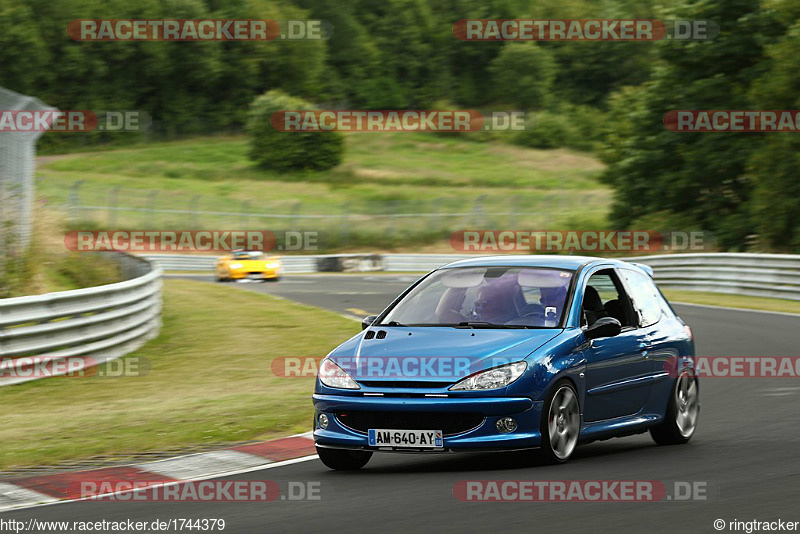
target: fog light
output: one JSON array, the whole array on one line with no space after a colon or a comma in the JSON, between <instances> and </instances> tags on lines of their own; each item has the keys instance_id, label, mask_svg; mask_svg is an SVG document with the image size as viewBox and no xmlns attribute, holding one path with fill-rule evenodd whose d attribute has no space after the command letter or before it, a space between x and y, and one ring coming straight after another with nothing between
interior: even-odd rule
<instances>
[{"instance_id":1,"label":"fog light","mask_svg":"<svg viewBox=\"0 0 800 534\"><path fill-rule=\"evenodd\" d=\"M517 428L517 424L516 420L510 417L505 417L500 419L496 423L496 427L499 432L504 433L509 433L514 432Z\"/></svg>"},{"instance_id":2,"label":"fog light","mask_svg":"<svg viewBox=\"0 0 800 534\"><path fill-rule=\"evenodd\" d=\"M329 423L329 419L327 415L323 413L318 416L318 427L324 430L328 428Z\"/></svg>"}]
</instances>

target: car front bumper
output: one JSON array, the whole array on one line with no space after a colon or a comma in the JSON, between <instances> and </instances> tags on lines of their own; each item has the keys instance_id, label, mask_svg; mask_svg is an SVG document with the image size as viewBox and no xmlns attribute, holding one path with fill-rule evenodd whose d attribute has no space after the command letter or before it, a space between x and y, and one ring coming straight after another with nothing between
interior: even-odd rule
<instances>
[{"instance_id":1,"label":"car front bumper","mask_svg":"<svg viewBox=\"0 0 800 534\"><path fill-rule=\"evenodd\" d=\"M369 397L345 395L313 394L315 408L314 427L313 433L316 444L322 447L401 452L437 452L448 451L513 450L539 447L541 442L540 423L543 402L524 397L450 397L446 398L416 397ZM452 413L454 417L466 413L477 413L483 416L483 421L477 426L463 432L443 436L443 449L430 449L422 450L401 448L369 447L367 433L344 426L335 414L349 411L373 412L402 412L411 417L416 413ZM502 433L496 429L496 421L503 417L513 417L518 423L517 429L510 433ZM320 413L328 415L328 429L318 428L318 417ZM440 430L435 428L424 428L419 430Z\"/></svg>"},{"instance_id":2,"label":"car front bumper","mask_svg":"<svg viewBox=\"0 0 800 534\"><path fill-rule=\"evenodd\" d=\"M234 270L230 272L230 278L236 280L251 279L260 280L258 279L264 280L280 278L280 269L273 269L271 270L266 270L258 272L254 272L239 270Z\"/></svg>"}]
</instances>

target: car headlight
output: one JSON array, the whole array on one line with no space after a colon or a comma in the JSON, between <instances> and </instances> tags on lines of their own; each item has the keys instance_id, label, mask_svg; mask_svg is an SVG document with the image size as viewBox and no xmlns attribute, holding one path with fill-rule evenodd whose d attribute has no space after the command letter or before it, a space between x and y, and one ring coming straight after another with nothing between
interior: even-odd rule
<instances>
[{"instance_id":1,"label":"car headlight","mask_svg":"<svg viewBox=\"0 0 800 534\"><path fill-rule=\"evenodd\" d=\"M346 372L329 358L325 358L321 363L320 368L318 373L318 377L321 383L328 387L344 389L360 389L360 387Z\"/></svg>"},{"instance_id":2,"label":"car headlight","mask_svg":"<svg viewBox=\"0 0 800 534\"><path fill-rule=\"evenodd\" d=\"M504 387L512 383L523 374L527 367L527 363L523 361L501 366L477 373L462 380L448 389L451 390L479 390L494 389Z\"/></svg>"},{"instance_id":3,"label":"car headlight","mask_svg":"<svg viewBox=\"0 0 800 534\"><path fill-rule=\"evenodd\" d=\"M234 263L230 264L230 266L231 269L239 269L243 267L243 264L241 263Z\"/></svg>"},{"instance_id":4,"label":"car headlight","mask_svg":"<svg viewBox=\"0 0 800 534\"><path fill-rule=\"evenodd\" d=\"M270 269L276 269L280 267L280 263L274 262L270 262L272 263L267 263L265 264L265 268Z\"/></svg>"}]
</instances>

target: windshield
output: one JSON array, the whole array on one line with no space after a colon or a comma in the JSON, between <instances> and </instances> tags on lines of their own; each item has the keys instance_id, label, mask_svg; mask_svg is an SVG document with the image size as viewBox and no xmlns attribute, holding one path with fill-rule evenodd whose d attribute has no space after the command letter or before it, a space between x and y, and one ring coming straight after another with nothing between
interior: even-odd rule
<instances>
[{"instance_id":1,"label":"windshield","mask_svg":"<svg viewBox=\"0 0 800 534\"><path fill-rule=\"evenodd\" d=\"M559 324L565 307L567 292L573 273L569 271L539 268L495 267L466 267L446 269L432 273L404 297L379 324L386 326L439 326L531 328L554 328Z\"/></svg>"},{"instance_id":2,"label":"windshield","mask_svg":"<svg viewBox=\"0 0 800 534\"><path fill-rule=\"evenodd\" d=\"M263 258L263 253L258 251L249 251L247 252L235 252L233 255L234 259L241 260L258 260Z\"/></svg>"}]
</instances>

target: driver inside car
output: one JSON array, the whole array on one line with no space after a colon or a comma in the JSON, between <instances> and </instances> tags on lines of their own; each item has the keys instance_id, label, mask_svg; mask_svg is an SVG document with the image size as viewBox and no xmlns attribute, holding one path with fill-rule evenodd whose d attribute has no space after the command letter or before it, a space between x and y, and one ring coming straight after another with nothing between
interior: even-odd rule
<instances>
[{"instance_id":1,"label":"driver inside car","mask_svg":"<svg viewBox=\"0 0 800 534\"><path fill-rule=\"evenodd\" d=\"M515 293L520 291L515 277L502 277L487 281L479 290L471 316L469 320L497 324L503 324L519 318L514 302Z\"/></svg>"}]
</instances>

